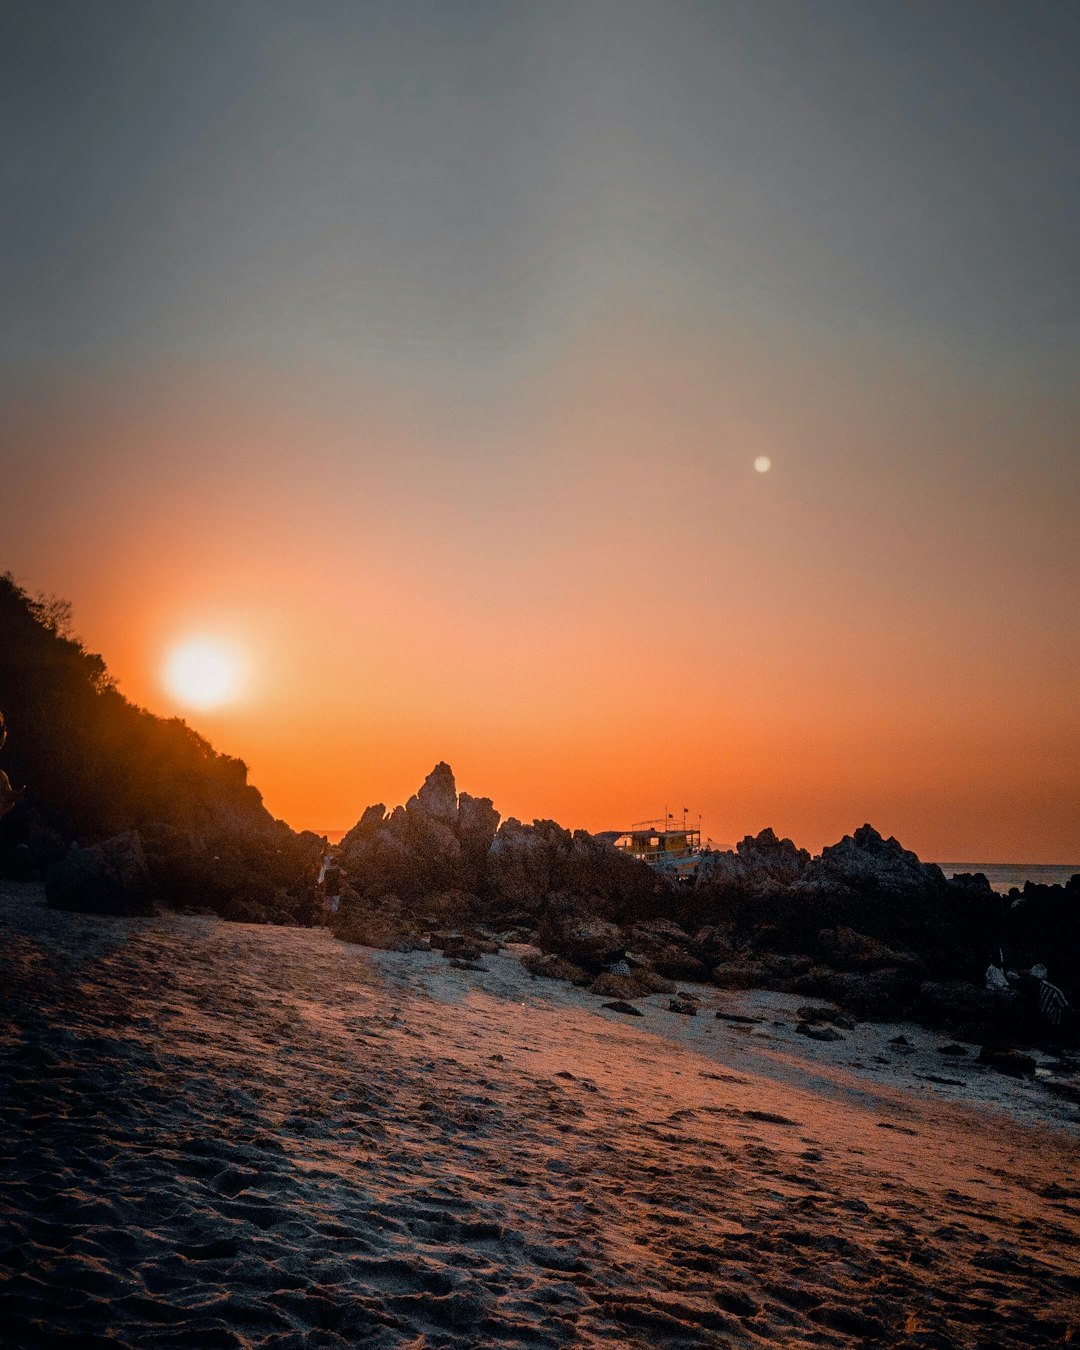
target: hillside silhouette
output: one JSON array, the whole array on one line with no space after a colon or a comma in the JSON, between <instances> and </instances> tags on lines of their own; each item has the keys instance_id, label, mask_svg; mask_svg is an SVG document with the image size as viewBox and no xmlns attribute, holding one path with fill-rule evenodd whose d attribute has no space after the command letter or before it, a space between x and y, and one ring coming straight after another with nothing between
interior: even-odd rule
<instances>
[{"instance_id":1,"label":"hillside silhouette","mask_svg":"<svg viewBox=\"0 0 1080 1350\"><path fill-rule=\"evenodd\" d=\"M42 873L66 855L72 843L90 847L135 830L156 892L165 900L206 905L229 917L304 922L310 914L310 874L323 842L315 835L298 835L267 811L242 759L222 754L180 718L163 718L133 704L118 691L100 655L88 651L71 632L70 604L53 597L31 596L8 573L0 577L0 704L9 734L2 765L13 785L26 787L26 794L0 822L0 866L9 873Z\"/></svg>"}]
</instances>

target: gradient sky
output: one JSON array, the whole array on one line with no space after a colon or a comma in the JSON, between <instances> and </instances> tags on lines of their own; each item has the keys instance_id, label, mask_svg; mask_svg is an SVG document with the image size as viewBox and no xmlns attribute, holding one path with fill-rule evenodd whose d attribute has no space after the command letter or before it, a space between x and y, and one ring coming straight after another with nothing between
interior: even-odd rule
<instances>
[{"instance_id":1,"label":"gradient sky","mask_svg":"<svg viewBox=\"0 0 1080 1350\"><path fill-rule=\"evenodd\" d=\"M76 629L137 703L187 718L222 750L245 757L269 807L298 828L347 828L371 800L403 801L440 757L505 813L603 829L688 805L724 843L769 824L815 850L867 820L929 858L1066 862L1080 860L1078 457L1080 338L1080 5L1073 3L677 0L516 3L136 0L8 3L0 8L0 92L4 127L0 363L4 567L23 585L72 599ZM196 714L176 703L161 682L168 651L189 634L224 634L247 654L250 678L234 705Z\"/></svg>"}]
</instances>

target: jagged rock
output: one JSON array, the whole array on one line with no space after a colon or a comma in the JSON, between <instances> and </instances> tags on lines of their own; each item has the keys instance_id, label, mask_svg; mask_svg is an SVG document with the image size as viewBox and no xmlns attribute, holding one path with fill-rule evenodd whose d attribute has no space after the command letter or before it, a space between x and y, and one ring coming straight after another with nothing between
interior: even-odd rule
<instances>
[{"instance_id":1,"label":"jagged rock","mask_svg":"<svg viewBox=\"0 0 1080 1350\"><path fill-rule=\"evenodd\" d=\"M674 998L669 1001L668 1010L673 1013L686 1016L696 1016L698 1009L696 1004L688 999Z\"/></svg>"},{"instance_id":2,"label":"jagged rock","mask_svg":"<svg viewBox=\"0 0 1080 1350\"><path fill-rule=\"evenodd\" d=\"M66 857L48 872L45 883L46 897L50 906L58 909L110 915L139 915L151 913L153 887L138 831L131 831L108 840L100 845L83 849L73 846Z\"/></svg>"},{"instance_id":3,"label":"jagged rock","mask_svg":"<svg viewBox=\"0 0 1080 1350\"><path fill-rule=\"evenodd\" d=\"M895 838L884 839L869 823L835 844L824 848L820 857L814 859L795 883L795 889L804 892L870 891L897 894L908 892L944 891L948 884L941 869L935 864L923 864L915 853L903 848Z\"/></svg>"},{"instance_id":4,"label":"jagged rock","mask_svg":"<svg viewBox=\"0 0 1080 1350\"><path fill-rule=\"evenodd\" d=\"M656 877L648 866L581 830L571 833L550 820L535 820L530 827L511 817L499 827L488 854L486 892L491 907L501 912L530 912L538 916L547 898L562 892L588 901L593 913L602 918L616 910L624 922L655 915L657 890L666 891L666 883Z\"/></svg>"},{"instance_id":5,"label":"jagged rock","mask_svg":"<svg viewBox=\"0 0 1080 1350\"><path fill-rule=\"evenodd\" d=\"M490 798L484 797L476 798L462 791L458 800L458 832L463 845L486 853L494 840L499 825L500 817Z\"/></svg>"},{"instance_id":6,"label":"jagged rock","mask_svg":"<svg viewBox=\"0 0 1080 1350\"><path fill-rule=\"evenodd\" d=\"M386 806L382 803L376 803L365 808L355 828L363 833L372 833L382 826L386 818Z\"/></svg>"},{"instance_id":7,"label":"jagged rock","mask_svg":"<svg viewBox=\"0 0 1080 1350\"><path fill-rule=\"evenodd\" d=\"M453 773L449 765L440 761L427 777L416 795L416 799L411 799L406 809L413 808L414 800L425 815L450 825L456 824L458 820L458 801L456 785Z\"/></svg>"},{"instance_id":8,"label":"jagged rock","mask_svg":"<svg viewBox=\"0 0 1080 1350\"><path fill-rule=\"evenodd\" d=\"M802 876L810 863L810 854L804 849L800 849L788 838L780 839L771 828L766 828L756 836L747 835L732 851L705 853L696 874L695 885L699 888L711 887L725 890L762 892L789 887Z\"/></svg>"},{"instance_id":9,"label":"jagged rock","mask_svg":"<svg viewBox=\"0 0 1080 1350\"><path fill-rule=\"evenodd\" d=\"M640 1017L644 1015L638 1009L628 1002L621 1000L609 1001L602 1006L608 1009L629 1016Z\"/></svg>"}]
</instances>

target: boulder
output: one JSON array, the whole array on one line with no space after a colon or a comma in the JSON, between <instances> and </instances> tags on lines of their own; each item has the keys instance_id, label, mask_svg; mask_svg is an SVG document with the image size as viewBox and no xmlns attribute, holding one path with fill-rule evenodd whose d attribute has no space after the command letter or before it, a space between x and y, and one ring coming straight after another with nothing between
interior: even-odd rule
<instances>
[{"instance_id":1,"label":"boulder","mask_svg":"<svg viewBox=\"0 0 1080 1350\"><path fill-rule=\"evenodd\" d=\"M710 924L699 927L691 941L690 948L691 953L710 969L719 964L736 959L737 947L734 931L731 926Z\"/></svg>"},{"instance_id":2,"label":"boulder","mask_svg":"<svg viewBox=\"0 0 1080 1350\"><path fill-rule=\"evenodd\" d=\"M534 976L565 981L578 986L584 986L590 983L590 975L579 966L554 953L539 954L532 953L521 956L521 964L524 969Z\"/></svg>"},{"instance_id":3,"label":"boulder","mask_svg":"<svg viewBox=\"0 0 1080 1350\"><path fill-rule=\"evenodd\" d=\"M395 894L385 894L372 901L346 890L342 895L338 913L333 917L332 926L335 935L344 942L390 951L405 952L415 950L424 945L417 929L403 914L401 902Z\"/></svg>"},{"instance_id":4,"label":"boulder","mask_svg":"<svg viewBox=\"0 0 1080 1350\"><path fill-rule=\"evenodd\" d=\"M793 981L790 987L793 992L829 999L855 1017L873 1021L899 1020L912 1012L918 993L920 981L907 970L896 968L870 971L838 972L818 965Z\"/></svg>"},{"instance_id":5,"label":"boulder","mask_svg":"<svg viewBox=\"0 0 1080 1350\"><path fill-rule=\"evenodd\" d=\"M985 1044L980 1050L977 1062L987 1066L1002 1074L1017 1078L1035 1077L1037 1063L1034 1058L1015 1049L1001 1048Z\"/></svg>"},{"instance_id":6,"label":"boulder","mask_svg":"<svg viewBox=\"0 0 1080 1350\"><path fill-rule=\"evenodd\" d=\"M816 1024L800 1021L794 1028L796 1033L808 1038L824 1042L842 1041L847 1038L832 1026Z\"/></svg>"},{"instance_id":7,"label":"boulder","mask_svg":"<svg viewBox=\"0 0 1080 1350\"><path fill-rule=\"evenodd\" d=\"M589 986L589 992L595 995L619 999L630 999L644 997L654 993L674 993L677 987L671 980L667 979L645 966L638 966L626 974L605 972L597 976Z\"/></svg>"},{"instance_id":8,"label":"boulder","mask_svg":"<svg viewBox=\"0 0 1080 1350\"><path fill-rule=\"evenodd\" d=\"M634 962L647 964L666 978L674 980L702 981L708 978L709 968L703 960L691 950L691 939L683 929L671 921L660 919L634 925L627 932L628 956Z\"/></svg>"},{"instance_id":9,"label":"boulder","mask_svg":"<svg viewBox=\"0 0 1080 1350\"><path fill-rule=\"evenodd\" d=\"M606 970L626 955L626 937L618 926L595 916L596 904L588 900L562 895L552 896L540 919L536 934L537 945L546 951L556 953L596 974Z\"/></svg>"},{"instance_id":10,"label":"boulder","mask_svg":"<svg viewBox=\"0 0 1080 1350\"><path fill-rule=\"evenodd\" d=\"M840 926L835 928L819 930L816 942L816 955L820 963L836 970L873 970L887 968L921 970L919 959L909 952L897 950L877 939L858 932L849 927Z\"/></svg>"},{"instance_id":11,"label":"boulder","mask_svg":"<svg viewBox=\"0 0 1080 1350\"><path fill-rule=\"evenodd\" d=\"M132 831L112 838L99 845L81 849L73 845L66 857L47 872L45 887L48 904L57 909L109 915L143 915L152 913L153 886L138 832Z\"/></svg>"}]
</instances>

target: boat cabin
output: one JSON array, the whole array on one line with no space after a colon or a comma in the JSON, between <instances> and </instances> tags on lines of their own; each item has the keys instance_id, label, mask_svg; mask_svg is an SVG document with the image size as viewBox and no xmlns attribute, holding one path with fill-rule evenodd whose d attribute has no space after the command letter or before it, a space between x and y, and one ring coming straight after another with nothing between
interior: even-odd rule
<instances>
[{"instance_id":1,"label":"boat cabin","mask_svg":"<svg viewBox=\"0 0 1080 1350\"><path fill-rule=\"evenodd\" d=\"M701 829L685 825L677 826L669 819L638 822L625 831L608 831L596 836L656 868L675 871L680 874L691 874L696 868L701 851Z\"/></svg>"}]
</instances>

